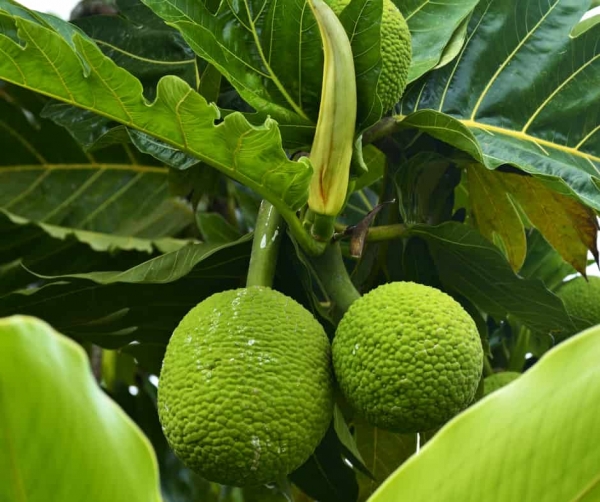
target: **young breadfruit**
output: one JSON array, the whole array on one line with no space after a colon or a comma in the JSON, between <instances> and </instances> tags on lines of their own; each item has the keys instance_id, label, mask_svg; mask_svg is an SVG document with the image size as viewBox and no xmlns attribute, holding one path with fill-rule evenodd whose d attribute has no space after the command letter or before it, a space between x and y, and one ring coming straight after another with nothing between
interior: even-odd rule
<instances>
[{"instance_id":1,"label":"young breadfruit","mask_svg":"<svg viewBox=\"0 0 600 502\"><path fill-rule=\"evenodd\" d=\"M513 381L521 376L521 373L515 372L505 371L503 372L495 373L489 376L484 379L484 395L486 396L507 385Z\"/></svg>"},{"instance_id":2,"label":"young breadfruit","mask_svg":"<svg viewBox=\"0 0 600 502\"><path fill-rule=\"evenodd\" d=\"M407 24L403 16L392 0L383 0L383 9L380 27L380 33L382 62L381 71L376 90L382 102L383 113L388 112L400 99L407 84L408 72L412 57L411 35ZM351 0L326 0L328 4L338 16Z\"/></svg>"},{"instance_id":3,"label":"young breadfruit","mask_svg":"<svg viewBox=\"0 0 600 502\"><path fill-rule=\"evenodd\" d=\"M473 400L481 377L483 362L483 350L475 323L465 310L450 296L435 288L410 282L396 282L379 286L353 303L338 325L332 348L334 370L341 389L351 406L370 423L381 428L399 432L415 432L429 430L441 425L470 404Z\"/></svg>"},{"instance_id":4,"label":"young breadfruit","mask_svg":"<svg viewBox=\"0 0 600 502\"><path fill-rule=\"evenodd\" d=\"M581 276L579 276L561 285L557 291L557 295L562 299L566 309L574 324L574 330L559 333L556 335L559 342L594 325L600 324L600 277L592 276L587 279Z\"/></svg>"},{"instance_id":5,"label":"young breadfruit","mask_svg":"<svg viewBox=\"0 0 600 502\"><path fill-rule=\"evenodd\" d=\"M158 413L166 438L178 457L189 467L210 481L233 486L256 485L274 481L288 474L306 461L323 437L330 422L333 408L332 374L330 360L330 344L322 327L308 311L294 300L270 288L255 286L213 294L193 308L182 320L169 341L160 376L158 392Z\"/></svg>"}]
</instances>

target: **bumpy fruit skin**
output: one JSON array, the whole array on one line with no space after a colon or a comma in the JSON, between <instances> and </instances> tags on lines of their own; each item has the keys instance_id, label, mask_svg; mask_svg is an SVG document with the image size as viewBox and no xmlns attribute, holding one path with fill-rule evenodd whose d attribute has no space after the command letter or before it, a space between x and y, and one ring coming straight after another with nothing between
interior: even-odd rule
<instances>
[{"instance_id":1,"label":"bumpy fruit skin","mask_svg":"<svg viewBox=\"0 0 600 502\"><path fill-rule=\"evenodd\" d=\"M395 282L380 286L353 303L338 325L332 348L334 370L341 389L351 406L370 423L381 428L399 432L411 432L426 431L441 425L472 402L481 377L483 361L483 350L475 322L452 297L435 288L410 282Z\"/></svg>"},{"instance_id":2,"label":"bumpy fruit skin","mask_svg":"<svg viewBox=\"0 0 600 502\"><path fill-rule=\"evenodd\" d=\"M330 422L333 408L333 391L329 341L322 327L306 309L292 299L275 290L257 286L216 293L193 308L182 320L169 341L160 376L158 392L158 412L165 436L178 457L190 468L209 480L232 486L256 485L271 482L295 469L307 460L323 437Z\"/></svg>"},{"instance_id":3,"label":"bumpy fruit skin","mask_svg":"<svg viewBox=\"0 0 600 502\"><path fill-rule=\"evenodd\" d=\"M594 325L600 324L600 277L592 276L588 278L588 282L584 277L579 276L561 285L556 294L563 300L566 309L572 320L575 327L574 331L558 333L557 340L561 341Z\"/></svg>"},{"instance_id":4,"label":"bumpy fruit skin","mask_svg":"<svg viewBox=\"0 0 600 502\"><path fill-rule=\"evenodd\" d=\"M412 46L411 35L407 24L402 14L391 0L383 0L383 8L381 24L381 43L382 65L377 89L377 93L382 101L383 113L388 112L400 100L407 83L409 67L412 59ZM350 0L326 0L328 4L337 15L349 4Z\"/></svg>"},{"instance_id":5,"label":"bumpy fruit skin","mask_svg":"<svg viewBox=\"0 0 600 502\"><path fill-rule=\"evenodd\" d=\"M521 376L521 373L515 372L510 372L506 371L492 374L484 379L484 395L486 396L492 393L510 383Z\"/></svg>"}]
</instances>

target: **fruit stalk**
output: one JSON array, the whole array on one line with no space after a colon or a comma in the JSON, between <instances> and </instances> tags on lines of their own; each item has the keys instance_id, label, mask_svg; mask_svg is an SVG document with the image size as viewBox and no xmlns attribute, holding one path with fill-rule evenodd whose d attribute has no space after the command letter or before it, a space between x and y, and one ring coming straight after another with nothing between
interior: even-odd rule
<instances>
[{"instance_id":1,"label":"fruit stalk","mask_svg":"<svg viewBox=\"0 0 600 502\"><path fill-rule=\"evenodd\" d=\"M320 256L311 258L311 263L320 281L323 288L335 305L334 314L335 320L339 320L348 309L353 302L360 298L360 294L356 289L351 280L344 263L339 243L336 242L327 246L325 252Z\"/></svg>"},{"instance_id":2,"label":"fruit stalk","mask_svg":"<svg viewBox=\"0 0 600 502\"><path fill-rule=\"evenodd\" d=\"M284 224L280 215L273 205L264 199L260 206L255 228L254 232L252 249L246 286L262 286L271 287L273 280L277 261L277 257L282 234L284 230Z\"/></svg>"},{"instance_id":3,"label":"fruit stalk","mask_svg":"<svg viewBox=\"0 0 600 502\"><path fill-rule=\"evenodd\" d=\"M341 210L346 200L357 110L357 99L354 62L350 42L343 26L331 8L321 0L311 0L309 4L317 21L323 42L324 54L324 62L321 101L314 142L310 153L310 157L314 170L309 192L309 210L315 214L311 232L315 239L325 241L329 240L333 234L333 228L335 217Z\"/></svg>"}]
</instances>

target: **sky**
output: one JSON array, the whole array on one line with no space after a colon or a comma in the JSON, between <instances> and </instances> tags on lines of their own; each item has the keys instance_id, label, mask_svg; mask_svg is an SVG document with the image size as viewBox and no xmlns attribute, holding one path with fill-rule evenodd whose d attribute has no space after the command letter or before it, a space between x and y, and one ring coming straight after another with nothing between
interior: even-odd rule
<instances>
[{"instance_id":1,"label":"sky","mask_svg":"<svg viewBox=\"0 0 600 502\"><path fill-rule=\"evenodd\" d=\"M64 19L68 18L71 11L78 2L78 0L53 0L50 2L47 0L16 0L20 3L28 8L44 12L49 12L58 15Z\"/></svg>"}]
</instances>

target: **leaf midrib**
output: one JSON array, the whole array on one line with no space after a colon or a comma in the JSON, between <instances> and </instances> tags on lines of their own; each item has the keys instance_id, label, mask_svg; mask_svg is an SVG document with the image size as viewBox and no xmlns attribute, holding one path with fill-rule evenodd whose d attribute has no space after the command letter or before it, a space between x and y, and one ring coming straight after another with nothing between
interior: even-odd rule
<instances>
[{"instance_id":1,"label":"leaf midrib","mask_svg":"<svg viewBox=\"0 0 600 502\"><path fill-rule=\"evenodd\" d=\"M496 133L533 143L539 146L543 146L569 154L578 157L600 163L600 157L583 152L576 148L562 145L530 135L521 131L512 130L475 121L468 119L456 119L467 127L483 130L490 133Z\"/></svg>"},{"instance_id":2,"label":"leaf midrib","mask_svg":"<svg viewBox=\"0 0 600 502\"><path fill-rule=\"evenodd\" d=\"M464 119L453 117L452 118L470 129L479 129L492 135L495 133L521 140L522 141L532 143L539 147L547 156L547 152L542 148L545 147L575 156L591 162L596 162L600 163L600 157L592 154L583 152L576 147L571 147L559 144L533 136L522 131L508 129L493 125L475 121L470 119ZM397 115L396 118L399 123L408 117L408 115ZM596 131L600 128L600 125L593 130ZM590 133L585 137L591 137Z\"/></svg>"},{"instance_id":3,"label":"leaf midrib","mask_svg":"<svg viewBox=\"0 0 600 502\"><path fill-rule=\"evenodd\" d=\"M14 172L23 172L45 170L101 170L130 171L144 173L152 173L168 175L168 169L152 166L143 165L100 163L47 163L43 164L38 164L16 165L6 167L0 166L0 174Z\"/></svg>"}]
</instances>

